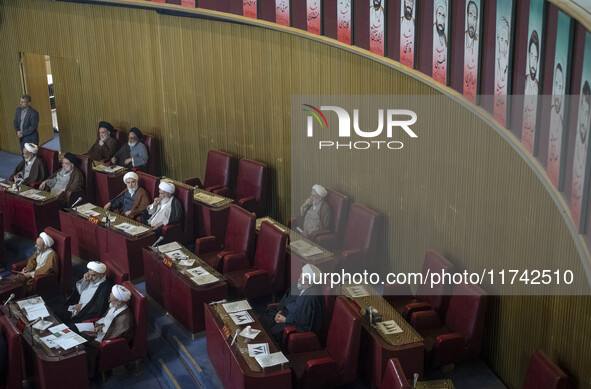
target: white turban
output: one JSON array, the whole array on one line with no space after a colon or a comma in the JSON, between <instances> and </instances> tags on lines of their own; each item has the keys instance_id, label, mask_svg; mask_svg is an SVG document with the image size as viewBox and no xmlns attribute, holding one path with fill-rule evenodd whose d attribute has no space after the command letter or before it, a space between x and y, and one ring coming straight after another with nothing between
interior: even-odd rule
<instances>
[{"instance_id":1,"label":"white turban","mask_svg":"<svg viewBox=\"0 0 591 389\"><path fill-rule=\"evenodd\" d=\"M327 193L326 189L322 186L318 184L314 184L312 188L320 197L324 198L327 194Z\"/></svg>"},{"instance_id":2,"label":"white turban","mask_svg":"<svg viewBox=\"0 0 591 389\"><path fill-rule=\"evenodd\" d=\"M309 275L305 277L305 279L308 280L308 276L310 281L315 282L313 281L319 282L322 273L320 269L314 265L310 264L307 264L302 267L302 274L304 274Z\"/></svg>"},{"instance_id":3,"label":"white turban","mask_svg":"<svg viewBox=\"0 0 591 389\"><path fill-rule=\"evenodd\" d=\"M131 292L128 289L121 285L114 285L112 288L112 292L114 296L117 300L126 302L130 300L131 296Z\"/></svg>"},{"instance_id":4,"label":"white turban","mask_svg":"<svg viewBox=\"0 0 591 389\"><path fill-rule=\"evenodd\" d=\"M97 273L104 274L106 271L106 265L100 262L96 261L92 261L87 264L87 268L96 272Z\"/></svg>"},{"instance_id":5,"label":"white turban","mask_svg":"<svg viewBox=\"0 0 591 389\"><path fill-rule=\"evenodd\" d=\"M54 244L54 240L47 234L45 232L41 232L39 236L43 240L45 245L49 247L50 247Z\"/></svg>"},{"instance_id":6,"label":"white turban","mask_svg":"<svg viewBox=\"0 0 591 389\"><path fill-rule=\"evenodd\" d=\"M130 171L131 172L126 173L123 178L124 183L126 183L126 180L129 178L131 178L137 181L139 179L138 175L134 172Z\"/></svg>"},{"instance_id":7,"label":"white turban","mask_svg":"<svg viewBox=\"0 0 591 389\"><path fill-rule=\"evenodd\" d=\"M172 183L161 181L158 188L168 193L173 194L175 193L175 187Z\"/></svg>"},{"instance_id":8,"label":"white turban","mask_svg":"<svg viewBox=\"0 0 591 389\"><path fill-rule=\"evenodd\" d=\"M38 146L32 143L25 143L25 145L24 147L30 152L34 154L37 154L38 150Z\"/></svg>"}]
</instances>

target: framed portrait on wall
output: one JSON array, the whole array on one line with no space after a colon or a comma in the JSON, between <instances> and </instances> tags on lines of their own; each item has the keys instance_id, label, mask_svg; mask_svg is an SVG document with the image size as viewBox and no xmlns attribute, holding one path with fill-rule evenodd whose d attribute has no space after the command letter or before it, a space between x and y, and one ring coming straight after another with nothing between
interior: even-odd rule
<instances>
[{"instance_id":1,"label":"framed portrait on wall","mask_svg":"<svg viewBox=\"0 0 591 389\"><path fill-rule=\"evenodd\" d=\"M257 0L243 0L243 16L252 18L256 19L258 18L257 5Z\"/></svg>"},{"instance_id":2,"label":"framed portrait on wall","mask_svg":"<svg viewBox=\"0 0 591 389\"><path fill-rule=\"evenodd\" d=\"M276 16L276 23L285 26L291 26L290 9L290 0L275 0Z\"/></svg>"},{"instance_id":3,"label":"framed portrait on wall","mask_svg":"<svg viewBox=\"0 0 591 389\"><path fill-rule=\"evenodd\" d=\"M386 15L385 10L386 4L386 0L369 0L370 16L369 26L370 48L370 52L383 56L385 55L385 21Z\"/></svg>"},{"instance_id":4,"label":"framed portrait on wall","mask_svg":"<svg viewBox=\"0 0 591 389\"><path fill-rule=\"evenodd\" d=\"M588 158L589 132L589 128L591 125L591 34L586 31L585 40L585 45L581 83L578 102L578 110L575 141L572 182L571 199L570 205L573 221L577 229L580 233L584 233L585 219L589 191L588 189L589 173L591 165L591 158Z\"/></svg>"},{"instance_id":5,"label":"framed portrait on wall","mask_svg":"<svg viewBox=\"0 0 591 389\"><path fill-rule=\"evenodd\" d=\"M449 53L449 32L450 34L449 21L450 8L451 2L448 0L435 0L434 4L433 21L433 51L432 74L432 78L436 81L444 85L448 85L449 73L448 61Z\"/></svg>"},{"instance_id":6,"label":"framed portrait on wall","mask_svg":"<svg viewBox=\"0 0 591 389\"><path fill-rule=\"evenodd\" d=\"M353 19L352 21L353 7L352 0L338 0L337 7L337 37L338 41L351 45L352 43L352 33Z\"/></svg>"},{"instance_id":7,"label":"framed portrait on wall","mask_svg":"<svg viewBox=\"0 0 591 389\"><path fill-rule=\"evenodd\" d=\"M565 97L570 94L570 86L573 25L572 19L564 13L559 10L558 14L556 38L556 44L553 69L551 106L550 113L549 134L547 168L547 174L554 187L562 192L564 185L564 176L566 149L566 131L568 119L568 99Z\"/></svg>"},{"instance_id":8,"label":"framed portrait on wall","mask_svg":"<svg viewBox=\"0 0 591 389\"><path fill-rule=\"evenodd\" d=\"M416 20L417 0L401 0L400 34L400 63L414 69L416 48L415 46L416 42Z\"/></svg>"},{"instance_id":9,"label":"framed portrait on wall","mask_svg":"<svg viewBox=\"0 0 591 389\"><path fill-rule=\"evenodd\" d=\"M529 19L528 23L527 46L525 79L523 116L522 121L521 141L524 147L534 156L538 154L537 146L538 142L538 119L539 94L541 90L541 81L543 58L543 42L544 0L530 0Z\"/></svg>"},{"instance_id":10,"label":"framed portrait on wall","mask_svg":"<svg viewBox=\"0 0 591 389\"><path fill-rule=\"evenodd\" d=\"M478 95L480 91L480 57L481 45L482 11L482 0L466 0L465 17L464 52L463 89L463 94L468 100L474 104L478 104Z\"/></svg>"},{"instance_id":11,"label":"framed portrait on wall","mask_svg":"<svg viewBox=\"0 0 591 389\"><path fill-rule=\"evenodd\" d=\"M313 34L320 35L322 34L322 0L307 0L306 6L307 26L307 31Z\"/></svg>"},{"instance_id":12,"label":"framed portrait on wall","mask_svg":"<svg viewBox=\"0 0 591 389\"><path fill-rule=\"evenodd\" d=\"M496 17L495 61L494 92L494 100L493 115L497 122L504 127L507 127L509 113L508 110L508 98L511 93L512 53L513 29L512 20L513 22L514 0L497 0Z\"/></svg>"}]
</instances>

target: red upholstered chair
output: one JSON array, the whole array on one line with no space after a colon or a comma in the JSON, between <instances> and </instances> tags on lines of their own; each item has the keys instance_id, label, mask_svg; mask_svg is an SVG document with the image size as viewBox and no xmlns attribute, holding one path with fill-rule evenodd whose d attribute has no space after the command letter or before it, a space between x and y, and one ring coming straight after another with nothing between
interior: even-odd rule
<instances>
[{"instance_id":1,"label":"red upholstered chair","mask_svg":"<svg viewBox=\"0 0 591 389\"><path fill-rule=\"evenodd\" d=\"M123 131L116 127L111 135L117 142L117 150L124 145L127 141L127 132ZM97 140L98 138L98 130L97 128Z\"/></svg>"},{"instance_id":2,"label":"red upholstered chair","mask_svg":"<svg viewBox=\"0 0 591 389\"><path fill-rule=\"evenodd\" d=\"M411 314L410 324L423 336L426 350L426 362L428 367L430 363L434 367L446 365L471 357L475 357L480 354L486 309L486 292L477 286L461 284L453 287L444 325L440 324L439 315L434 310L420 311Z\"/></svg>"},{"instance_id":3,"label":"red upholstered chair","mask_svg":"<svg viewBox=\"0 0 591 389\"><path fill-rule=\"evenodd\" d=\"M52 248L57 254L59 258L59 271L57 275L53 275L35 276L33 280L33 287L34 293L46 298L50 298L59 294L68 293L72 288L72 275L71 252L71 237L51 227L47 227L44 231L54 240L54 244ZM21 271L26 265L28 261L23 261L12 265L12 270Z\"/></svg>"},{"instance_id":4,"label":"red upholstered chair","mask_svg":"<svg viewBox=\"0 0 591 389\"><path fill-rule=\"evenodd\" d=\"M48 149L43 147L38 147L37 157L43 160L47 168L47 177L43 178L45 179L54 173L61 168L58 159L59 152L55 150ZM38 187L42 181L37 181L29 183L30 187L38 188ZM10 181L13 181L13 176L10 176Z\"/></svg>"},{"instance_id":5,"label":"red upholstered chair","mask_svg":"<svg viewBox=\"0 0 591 389\"><path fill-rule=\"evenodd\" d=\"M451 286L447 283L441 283L435 284L432 288L430 282L419 283L415 299L413 298L408 285L393 285L389 284L385 285L383 295L386 300L408 321L413 312L423 310L435 310L439 315L440 320L444 321L451 292ZM446 273L453 274L454 265L438 253L429 249L426 253L422 269L422 276L426 277L430 274L437 273L441 275L443 271ZM401 290L406 287L406 291Z\"/></svg>"},{"instance_id":6,"label":"red upholstered chair","mask_svg":"<svg viewBox=\"0 0 591 389\"><path fill-rule=\"evenodd\" d=\"M239 163L238 174L236 184L236 203L240 206L249 211L255 213L258 218L264 216L267 206L266 200L267 196L267 166L266 164L243 158Z\"/></svg>"},{"instance_id":7,"label":"red upholstered chair","mask_svg":"<svg viewBox=\"0 0 591 389\"><path fill-rule=\"evenodd\" d=\"M312 240L317 242L330 251L338 250L339 248L343 246L343 238L350 206L350 202L348 197L340 193L328 188L326 197L324 199L329 205L333 213L332 230L319 230L312 233Z\"/></svg>"},{"instance_id":8,"label":"red upholstered chair","mask_svg":"<svg viewBox=\"0 0 591 389\"><path fill-rule=\"evenodd\" d=\"M158 185L159 187L160 178L140 171L136 172L138 176L138 185L145 189L147 191L151 201L159 195Z\"/></svg>"},{"instance_id":9,"label":"red upholstered chair","mask_svg":"<svg viewBox=\"0 0 591 389\"><path fill-rule=\"evenodd\" d=\"M539 349L534 351L531 357L530 362L522 388L525 389L567 389L568 376L553 362L549 358L542 350Z\"/></svg>"},{"instance_id":10,"label":"red upholstered chair","mask_svg":"<svg viewBox=\"0 0 591 389\"><path fill-rule=\"evenodd\" d=\"M157 140L154 135L144 133L141 140L145 145L147 149L148 153L148 161L147 165L136 169L142 171L147 171L149 174L156 175L156 163L158 156L158 145Z\"/></svg>"},{"instance_id":11,"label":"red upholstered chair","mask_svg":"<svg viewBox=\"0 0 591 389\"><path fill-rule=\"evenodd\" d=\"M97 371L102 373L104 383L105 377L104 372L112 369L118 366L131 362L136 362L136 370L139 371L139 360L147 356L147 335L146 312L147 299L131 282L127 281L121 284L131 292L131 298L127 306L133 311L134 319L133 335L130 343L124 338L117 338L105 340L101 342L99 350ZM88 320L95 321L98 319Z\"/></svg>"},{"instance_id":12,"label":"red upholstered chair","mask_svg":"<svg viewBox=\"0 0 591 389\"><path fill-rule=\"evenodd\" d=\"M194 187L197 186L208 191L213 192L228 197L231 195L230 185L232 169L232 163L233 157L229 154L220 151L210 150L208 152L205 175L203 184L199 178L193 178L185 179L181 182Z\"/></svg>"},{"instance_id":13,"label":"red upholstered chair","mask_svg":"<svg viewBox=\"0 0 591 389\"><path fill-rule=\"evenodd\" d=\"M196 239L195 246L195 254L212 266L218 270L222 270L222 265L225 257L231 254L245 254L247 258L251 259L254 246L255 230L256 219L255 215L237 206L232 204L229 211L225 238L224 247L220 247L215 236L210 236Z\"/></svg>"},{"instance_id":14,"label":"red upholstered chair","mask_svg":"<svg viewBox=\"0 0 591 389\"><path fill-rule=\"evenodd\" d=\"M23 349L22 342L22 338L20 333L9 320L7 316L2 315L0 318L0 331L5 337L7 344L8 353L4 358L8 358L7 363L7 373L5 385L0 387L4 389L19 389L23 387L24 371Z\"/></svg>"},{"instance_id":15,"label":"red upholstered chair","mask_svg":"<svg viewBox=\"0 0 591 389\"><path fill-rule=\"evenodd\" d=\"M289 337L297 340L299 345L309 339L309 346L306 352L294 352L293 348L288 351L292 369L298 382L302 388L328 388L353 382L357 374L361 325L361 318L354 308L348 303L344 297L339 296L336 300L325 349L321 349L318 341L314 333L294 333Z\"/></svg>"},{"instance_id":16,"label":"red upholstered chair","mask_svg":"<svg viewBox=\"0 0 591 389\"><path fill-rule=\"evenodd\" d=\"M412 389L408 382L398 359L396 358L391 358L388 362L382 380L381 389Z\"/></svg>"},{"instance_id":17,"label":"red upholstered chair","mask_svg":"<svg viewBox=\"0 0 591 389\"><path fill-rule=\"evenodd\" d=\"M187 242L193 239L193 188L186 188L179 185L176 185L175 195L180 201L184 209L184 216L180 224L169 224L162 227L162 236L165 238L163 243L174 242L172 241Z\"/></svg>"},{"instance_id":18,"label":"red upholstered chair","mask_svg":"<svg viewBox=\"0 0 591 389\"><path fill-rule=\"evenodd\" d=\"M231 254L225 256L223 266L223 272L232 288L236 289L242 296L252 298L282 290L285 288L285 256L286 250L287 234L267 222L263 222L260 229L257 242L253 266L245 253L239 254Z\"/></svg>"},{"instance_id":19,"label":"red upholstered chair","mask_svg":"<svg viewBox=\"0 0 591 389\"><path fill-rule=\"evenodd\" d=\"M0 266L4 265L4 217L2 212L0 212L0 233L1 231L0 238Z\"/></svg>"},{"instance_id":20,"label":"red upholstered chair","mask_svg":"<svg viewBox=\"0 0 591 389\"><path fill-rule=\"evenodd\" d=\"M94 172L92 170L92 160L86 155L81 155L75 154L80 160L80 165L76 166L81 170L84 178L84 190L78 191L67 191L66 196L67 201L68 205L70 205L77 201L78 198L82 197L82 201L80 204L87 202L93 203L95 195L95 180L93 176Z\"/></svg>"}]
</instances>

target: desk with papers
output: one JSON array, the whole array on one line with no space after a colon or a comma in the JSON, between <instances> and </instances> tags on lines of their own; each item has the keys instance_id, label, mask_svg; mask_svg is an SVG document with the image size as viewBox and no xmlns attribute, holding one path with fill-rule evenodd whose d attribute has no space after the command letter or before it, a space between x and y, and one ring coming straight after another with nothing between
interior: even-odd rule
<instances>
[{"instance_id":1,"label":"desk with papers","mask_svg":"<svg viewBox=\"0 0 591 389\"><path fill-rule=\"evenodd\" d=\"M210 236L215 236L220 244L224 242L226 225L229 212L229 205L233 203L233 199L227 198L198 188L194 188L194 229L197 237Z\"/></svg>"},{"instance_id":2,"label":"desk with papers","mask_svg":"<svg viewBox=\"0 0 591 389\"><path fill-rule=\"evenodd\" d=\"M224 387L231 388L239 388L258 389L267 387L282 388L291 388L291 370L288 366L289 362L283 354L277 348L257 318L246 300L241 301L214 305L205 305L205 322L208 354L211 362Z\"/></svg>"},{"instance_id":3,"label":"desk with papers","mask_svg":"<svg viewBox=\"0 0 591 389\"><path fill-rule=\"evenodd\" d=\"M227 299L228 293L225 277L199 258L193 253L177 242L173 242L165 245L158 246L158 253L146 248L142 249L142 255L146 288L146 292L170 314L174 317L191 333L203 332L204 326L203 304Z\"/></svg>"},{"instance_id":4,"label":"desk with papers","mask_svg":"<svg viewBox=\"0 0 591 389\"><path fill-rule=\"evenodd\" d=\"M13 302L2 309L20 332L24 339L25 377L34 382L33 386L50 389L60 387L85 388L89 386L85 353L83 344L87 341L61 322L46 306L42 298L37 296L32 296Z\"/></svg>"},{"instance_id":5,"label":"desk with papers","mask_svg":"<svg viewBox=\"0 0 591 389\"><path fill-rule=\"evenodd\" d=\"M92 168L94 175L96 196L95 199L99 205L103 206L112 199L114 198L126 188L126 185L123 181L123 177L126 173L127 169L123 167L115 165L108 166L94 160Z\"/></svg>"},{"instance_id":6,"label":"desk with papers","mask_svg":"<svg viewBox=\"0 0 591 389\"><path fill-rule=\"evenodd\" d=\"M27 238L33 240L47 227L51 227L59 229L58 212L60 203L57 197L49 192L47 192L21 185L18 191L12 189L12 182L0 182L0 211L4 216L4 230Z\"/></svg>"},{"instance_id":7,"label":"desk with papers","mask_svg":"<svg viewBox=\"0 0 591 389\"><path fill-rule=\"evenodd\" d=\"M108 266L112 266L117 273L129 273L130 280L141 277L144 273L141 257L141 248L149 246L155 242L155 235L150 227L118 214L111 213L109 217L110 225L106 226L106 215L103 208L90 204L84 204L69 212L59 211L59 217L63 233L71 235L72 254L89 261L94 260L99 260Z\"/></svg>"}]
</instances>

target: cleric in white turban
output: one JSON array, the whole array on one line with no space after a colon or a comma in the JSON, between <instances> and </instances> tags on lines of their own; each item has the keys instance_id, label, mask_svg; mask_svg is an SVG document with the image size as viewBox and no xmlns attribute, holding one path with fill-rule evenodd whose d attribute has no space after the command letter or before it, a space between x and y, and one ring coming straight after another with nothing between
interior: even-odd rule
<instances>
[{"instance_id":1,"label":"cleric in white turban","mask_svg":"<svg viewBox=\"0 0 591 389\"><path fill-rule=\"evenodd\" d=\"M117 213L125 215L127 217L134 219L147 209L147 208L150 203L150 198L146 190L139 186L139 176L134 172L129 172L124 175L123 180L127 187L127 189L122 192L104 206L104 210L112 210Z\"/></svg>"},{"instance_id":2,"label":"cleric in white turban","mask_svg":"<svg viewBox=\"0 0 591 389\"><path fill-rule=\"evenodd\" d=\"M124 286L120 285L113 285L109 298L109 308L103 317L96 321L92 331L82 333L82 336L92 341L87 343L85 349L88 361L89 373L89 377L93 377L96 371L96 360L101 341L117 338L123 338L128 341L132 338L133 334L134 321L133 312L128 306L131 296L130 290ZM129 282L130 288L135 288Z\"/></svg>"},{"instance_id":3,"label":"cleric in white turban","mask_svg":"<svg viewBox=\"0 0 591 389\"><path fill-rule=\"evenodd\" d=\"M33 278L37 276L58 274L59 270L59 259L57 253L51 248L54 244L54 239L43 231L36 240L35 246L36 251L28 260L26 265L19 274L16 275L15 280L24 284L27 293L33 293Z\"/></svg>"},{"instance_id":4,"label":"cleric in white turban","mask_svg":"<svg viewBox=\"0 0 591 389\"><path fill-rule=\"evenodd\" d=\"M170 181L161 181L159 185L159 196L155 198L153 203L147 207L147 209L141 216L142 223L150 225L155 231L158 238L161 234L162 226L178 224L182 222L184 215L184 209L181 203L174 195L176 188Z\"/></svg>"},{"instance_id":5,"label":"cleric in white turban","mask_svg":"<svg viewBox=\"0 0 591 389\"><path fill-rule=\"evenodd\" d=\"M332 226L333 218L333 213L331 207L324 199L327 194L327 190L321 185L315 184L312 188L310 197L304 202L300 208L300 216L296 221L295 226L297 230L307 237L311 237L318 231L330 231Z\"/></svg>"},{"instance_id":6,"label":"cleric in white turban","mask_svg":"<svg viewBox=\"0 0 591 389\"><path fill-rule=\"evenodd\" d=\"M108 299L111 291L112 284L106 275L107 268L105 264L97 261L91 261L87 263L87 271L83 276L83 278L76 283L74 292L68 299L60 315L62 321L69 325L75 323L79 323L83 321L99 317L108 309L109 305Z\"/></svg>"},{"instance_id":7,"label":"cleric in white turban","mask_svg":"<svg viewBox=\"0 0 591 389\"><path fill-rule=\"evenodd\" d=\"M12 179L11 180L16 182L21 181L23 185L29 185L32 183L40 182L46 179L48 175L48 170L43 159L37 157L38 147L32 143L25 143L22 153L23 157L22 161L17 166L12 174Z\"/></svg>"}]
</instances>

